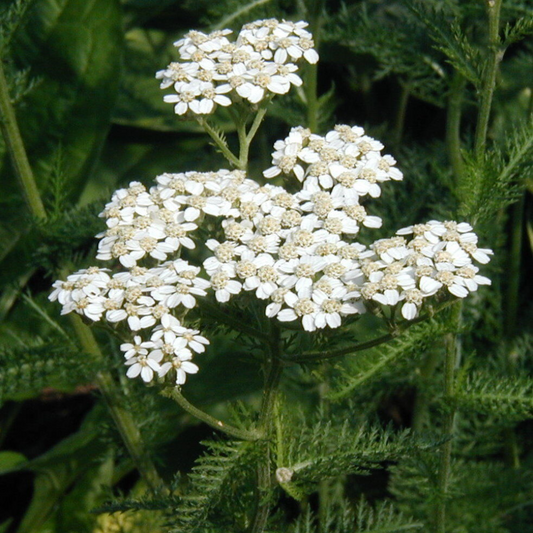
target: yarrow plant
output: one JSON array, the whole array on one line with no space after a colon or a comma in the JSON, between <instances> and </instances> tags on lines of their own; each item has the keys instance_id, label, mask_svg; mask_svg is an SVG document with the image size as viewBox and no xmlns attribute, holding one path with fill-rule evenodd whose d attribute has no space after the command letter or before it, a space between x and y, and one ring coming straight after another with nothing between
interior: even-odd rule
<instances>
[{"instance_id":1,"label":"yarrow plant","mask_svg":"<svg viewBox=\"0 0 533 533\"><path fill-rule=\"evenodd\" d=\"M523 39L532 29L520 1L386 3L381 0L334 2L220 2L159 6L155 21L144 2L128 2L123 19L119 0L96 0L94 10L78 9L81 0L61 1L70 24L62 24L53 0L17 0L0 12L0 147L0 170L10 178L3 212L8 223L1 231L4 291L0 303L5 339L0 347L0 392L7 401L0 418L10 424L21 398L64 398L89 405L90 413L70 436L39 459L24 460L27 448L0 454L5 473L20 469L36 471L34 498L24 518L12 517L17 532L82 530L104 532L118 524L126 531L336 533L390 531L464 532L517 533L531 523L529 437L520 422L531 420L533 381L528 373L532 334L527 322L529 281L522 278L528 198L517 203L521 185L531 174L533 99L527 73L533 50ZM135 468L141 477L127 494L104 504L120 478ZM203 31L165 26L196 17L213 24ZM26 212L9 207L17 185L25 195ZM439 111L430 122L417 116L416 101ZM118 123L100 156L95 155L111 121ZM122 181L131 166L157 170ZM107 201L99 198L102 183L118 183ZM278 16L241 25L250 12ZM121 57L125 76L112 114ZM97 523L84 504L110 514ZM132 127L147 134L141 145L131 139ZM484 244L487 237L499 247L496 255ZM202 443L208 424L216 437ZM42 73L42 83L31 83L32 72ZM73 39L79 26L89 39Z\"/></svg>"},{"instance_id":2,"label":"yarrow plant","mask_svg":"<svg viewBox=\"0 0 533 533\"><path fill-rule=\"evenodd\" d=\"M431 221L398 230L397 235L366 246L356 240L361 228L381 228L381 218L371 214L372 202L378 199L386 182L404 179L392 155L382 155L383 144L365 134L362 127L339 125L322 137L301 126L292 129L286 139L275 142L271 168L264 170L264 178L279 178L300 186L295 193L280 185L260 184L241 170L204 172L167 173L156 177L156 184L147 190L139 181L115 192L102 213L108 228L99 237L97 259L121 265L125 271L93 267L76 272L63 281L56 281L50 299L59 301L65 314L74 311L92 321L105 320L112 324L125 323L133 338L121 345L128 376L149 382L158 377L182 385L199 367L191 361L209 342L198 330L186 327L188 311L211 291L221 305L246 290L265 302L265 314L282 322L299 321L305 331L339 327L348 317L370 311L392 317L398 308L404 320L416 319L426 302L445 298L447 293L460 299L490 282L473 263L487 263L493 251L477 247L478 238L468 223ZM224 93L256 103L271 93L282 94L301 82L291 61L303 58L314 64L318 58L305 22L294 23L272 19L244 25L235 43L228 41L229 29L209 34L193 31L175 43L182 60L157 73L164 89L172 85L178 94L164 99L176 103L175 113L203 114L233 103ZM204 242L211 255L199 266L179 258L183 249L193 249L202 244L194 233L212 217L219 219L223 233Z\"/></svg>"}]
</instances>

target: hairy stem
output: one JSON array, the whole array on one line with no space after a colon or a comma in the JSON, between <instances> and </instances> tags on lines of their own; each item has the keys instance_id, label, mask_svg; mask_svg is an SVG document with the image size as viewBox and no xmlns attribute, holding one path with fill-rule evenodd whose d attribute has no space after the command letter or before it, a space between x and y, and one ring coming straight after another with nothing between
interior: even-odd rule
<instances>
[{"instance_id":1,"label":"hairy stem","mask_svg":"<svg viewBox=\"0 0 533 533\"><path fill-rule=\"evenodd\" d=\"M238 168L241 170L247 170L249 151L249 143L247 142L246 121L245 117L240 117L236 124L239 144L239 164Z\"/></svg>"},{"instance_id":2,"label":"hairy stem","mask_svg":"<svg viewBox=\"0 0 533 533\"><path fill-rule=\"evenodd\" d=\"M450 405L444 416L443 431L443 435L446 440L441 449L439 470L438 477L439 499L436 510L436 533L446 533L446 513L449 481L451 472L451 460L455 417L456 409ZM455 370L458 357L458 344L457 333L448 333L445 338L444 392L445 398L450 399L453 397L455 390ZM452 311L452 319L458 328L462 310L462 302L457 302Z\"/></svg>"},{"instance_id":3,"label":"hairy stem","mask_svg":"<svg viewBox=\"0 0 533 533\"><path fill-rule=\"evenodd\" d=\"M16 117L10 98L6 79L2 61L0 61L0 125L15 173L20 184L25 200L32 215L42 219L46 218L46 213L44 205L40 196L21 136Z\"/></svg>"},{"instance_id":4,"label":"hairy stem","mask_svg":"<svg viewBox=\"0 0 533 533\"><path fill-rule=\"evenodd\" d=\"M428 356L420 370L420 375L422 382L422 389L417 391L413 409L412 422L411 426L414 432L418 432L422 431L425 422L427 418L428 410L428 405L431 399L431 396L426 387L429 380L433 375L436 369L439 359L440 353L437 349L432 348Z\"/></svg>"},{"instance_id":5,"label":"hairy stem","mask_svg":"<svg viewBox=\"0 0 533 533\"><path fill-rule=\"evenodd\" d=\"M263 437L261 456L258 461L256 474L257 478L255 513L249 531L253 533L262 533L266 527L270 510L269 492L272 485L271 458L271 450L270 441L272 437L274 426L273 421L275 403L282 371L282 361L280 357L281 341L279 329L275 326L266 363L265 382L260 417L260 426Z\"/></svg>"},{"instance_id":6,"label":"hairy stem","mask_svg":"<svg viewBox=\"0 0 533 533\"><path fill-rule=\"evenodd\" d=\"M182 407L186 411L196 418L204 422L210 426L223 432L230 436L234 437L241 440L253 441L258 440L262 435L258 432L245 430L234 427L210 415L196 407L183 397L178 388L171 388L162 392L162 395L172 399Z\"/></svg>"},{"instance_id":7,"label":"hairy stem","mask_svg":"<svg viewBox=\"0 0 533 533\"><path fill-rule=\"evenodd\" d=\"M240 159L235 156L228 146L225 140L221 134L216 129L211 126L205 118L197 118L198 122L204 129L212 139L223 155L232 165L238 169L243 170Z\"/></svg>"},{"instance_id":8,"label":"hairy stem","mask_svg":"<svg viewBox=\"0 0 533 533\"><path fill-rule=\"evenodd\" d=\"M498 68L499 64L502 60L504 51L502 50L499 35L500 13L502 0L486 0L488 19L488 34L487 57L482 79L481 94L481 99L478 113L474 144L474 152L477 159L481 159L484 153L486 142L492 102Z\"/></svg>"},{"instance_id":9,"label":"hairy stem","mask_svg":"<svg viewBox=\"0 0 533 533\"><path fill-rule=\"evenodd\" d=\"M246 143L250 144L254 138L266 114L267 110L266 104L259 109L250 127L246 136Z\"/></svg>"},{"instance_id":10,"label":"hairy stem","mask_svg":"<svg viewBox=\"0 0 533 533\"><path fill-rule=\"evenodd\" d=\"M245 113L242 115L234 118L237 129L239 144L239 168L243 170L247 170L250 146L267 112L267 106L270 99L266 99L257 111L251 125L249 130L247 131L246 125L249 114Z\"/></svg>"},{"instance_id":11,"label":"hairy stem","mask_svg":"<svg viewBox=\"0 0 533 533\"><path fill-rule=\"evenodd\" d=\"M460 184L463 173L464 167L461 151L461 141L460 134L463 92L466 84L464 77L460 73L455 72L450 89L448 100L446 132L446 143L449 159L452 167L455 180L455 184Z\"/></svg>"}]
</instances>

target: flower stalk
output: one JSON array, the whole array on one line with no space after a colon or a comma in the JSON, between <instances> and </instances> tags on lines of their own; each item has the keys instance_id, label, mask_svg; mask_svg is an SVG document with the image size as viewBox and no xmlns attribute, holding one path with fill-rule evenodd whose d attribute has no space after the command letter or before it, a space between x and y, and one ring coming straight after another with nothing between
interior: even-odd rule
<instances>
[{"instance_id":1,"label":"flower stalk","mask_svg":"<svg viewBox=\"0 0 533 533\"><path fill-rule=\"evenodd\" d=\"M30 165L17 122L15 111L11 103L7 82L2 61L0 61L0 125L10 156L14 170L30 212L37 218L43 219L46 218L46 211L43 203Z\"/></svg>"},{"instance_id":2,"label":"flower stalk","mask_svg":"<svg viewBox=\"0 0 533 533\"><path fill-rule=\"evenodd\" d=\"M212 416L196 407L192 404L182 395L180 390L174 387L174 388L163 391L162 395L172 399L187 412L198 419L212 427L225 433L230 436L241 440L252 441L258 440L261 436L260 432L246 430L234 427Z\"/></svg>"},{"instance_id":3,"label":"flower stalk","mask_svg":"<svg viewBox=\"0 0 533 533\"><path fill-rule=\"evenodd\" d=\"M503 57L504 51L501 47L499 33L500 15L502 0L486 0L488 20L488 32L487 61L483 73L481 89L481 98L477 121L474 145L474 152L477 159L480 160L484 153L486 142L493 96L495 86L498 67Z\"/></svg>"},{"instance_id":4,"label":"flower stalk","mask_svg":"<svg viewBox=\"0 0 533 533\"><path fill-rule=\"evenodd\" d=\"M453 443L453 439L456 410L452 403L449 403L444 417L443 430L443 435L446 440L442 446L440 456L440 463L437 483L439 491L439 499L436 510L436 533L446 533L446 515L449 483L451 472L451 463ZM457 332L446 334L445 341L444 378L443 389L445 399L449 402L452 400L455 392L455 375L458 358L458 349L459 345ZM462 307L462 303L460 300L452 309L452 314L451 319L458 330L461 317Z\"/></svg>"},{"instance_id":5,"label":"flower stalk","mask_svg":"<svg viewBox=\"0 0 533 533\"><path fill-rule=\"evenodd\" d=\"M313 132L317 132L319 124L318 78L318 68L316 63L307 66L307 75L305 81L305 92L307 108L307 124L309 129ZM322 15L324 7L324 0L315 0L310 3L310 24L313 35L315 46L318 50L319 45L320 33L322 21Z\"/></svg>"}]
</instances>

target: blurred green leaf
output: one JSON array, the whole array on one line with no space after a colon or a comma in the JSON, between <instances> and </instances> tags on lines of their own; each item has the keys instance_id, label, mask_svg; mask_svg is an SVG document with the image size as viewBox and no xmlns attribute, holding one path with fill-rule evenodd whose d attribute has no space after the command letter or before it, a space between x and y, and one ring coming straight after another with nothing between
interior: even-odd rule
<instances>
[{"instance_id":1,"label":"blurred green leaf","mask_svg":"<svg viewBox=\"0 0 533 533\"><path fill-rule=\"evenodd\" d=\"M70 487L85 476L90 469L94 469L98 471L102 456L106 455L106 445L99 437L99 428L104 409L101 405L97 405L84 421L79 431L61 441L50 450L37 458L24 464L20 468L36 472L33 496L31 503L16 533L37 533L50 517L59 502ZM107 469L103 467L102 474L106 473ZM81 531L76 528L69 531Z\"/></svg>"},{"instance_id":2,"label":"blurred green leaf","mask_svg":"<svg viewBox=\"0 0 533 533\"><path fill-rule=\"evenodd\" d=\"M94 530L97 515L90 513L94 508L104 503L110 493L105 489L112 485L112 480L114 468L114 462L111 455L105 461L89 469L76 484L72 491L64 498L56 516L57 532L67 533L71 532L82 533L90 533Z\"/></svg>"},{"instance_id":3,"label":"blurred green leaf","mask_svg":"<svg viewBox=\"0 0 533 533\"><path fill-rule=\"evenodd\" d=\"M163 95L172 91L170 90L164 92L159 88L160 83L155 77L156 72L166 68L169 63L178 59L178 53L172 44L179 36L152 29L133 28L126 35L125 69L116 108L113 117L114 122L119 124L160 131L170 131L200 133L204 131L195 120L188 120L174 114L173 106L163 101ZM235 128L226 113L226 119L221 120L220 113L217 113L216 120L217 126L227 131Z\"/></svg>"},{"instance_id":4,"label":"blurred green leaf","mask_svg":"<svg viewBox=\"0 0 533 533\"><path fill-rule=\"evenodd\" d=\"M31 68L31 77L40 79L40 83L23 98L17 112L20 129L40 188L44 187L52 169L57 150L61 149L65 168L68 169L69 185L74 195L86 177L90 174L107 132L118 86L122 56L123 42L119 1L115 0L37 0L28 13L28 23L14 36L12 61L17 69ZM0 172L12 172L2 139L0 145ZM16 190L16 181L10 180L5 187L9 193ZM0 0L4 4L10 0Z\"/></svg>"},{"instance_id":5,"label":"blurred green leaf","mask_svg":"<svg viewBox=\"0 0 533 533\"><path fill-rule=\"evenodd\" d=\"M4 451L0 453L0 474L6 473L15 469L19 466L27 461L24 455L18 452L12 451Z\"/></svg>"}]
</instances>

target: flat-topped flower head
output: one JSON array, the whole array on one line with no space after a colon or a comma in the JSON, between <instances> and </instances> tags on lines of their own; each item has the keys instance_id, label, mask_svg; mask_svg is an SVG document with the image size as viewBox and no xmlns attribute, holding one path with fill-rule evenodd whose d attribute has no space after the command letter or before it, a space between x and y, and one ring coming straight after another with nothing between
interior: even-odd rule
<instances>
[{"instance_id":1,"label":"flat-topped flower head","mask_svg":"<svg viewBox=\"0 0 533 533\"><path fill-rule=\"evenodd\" d=\"M97 259L110 262L111 268L89 267L55 282L49 299L60 302L63 314L75 312L89 321L107 320L114 328L125 330L131 340L121 344L128 377L149 381L169 381L180 387L199 367L191 359L204 351L209 342L188 319L188 314L211 290L217 303L222 305L246 291L265 303L265 314L282 322L298 322L305 331L340 327L349 317L370 310L415 320L428 298L463 298L490 282L473 262L486 264L493 251L478 247L478 238L469 224L434 220L400 229L396 236L377 240L368 247L356 241L359 233L381 227L382 219L369 213L372 199L378 199L383 183L403 179L391 156L381 155L382 143L367 136L362 128L339 125L322 137L300 127L293 128L286 139L274 143L273 166L264 172L266 177L295 176L296 189L291 192L283 186L257 183L240 171L162 173L150 189L136 181L116 191L101 214L107 227L99 236ZM187 69L187 75L210 68L208 61L235 59L234 72L251 57L261 56L254 68L259 70L269 58L281 64L299 54L298 47L308 38L304 24L269 20L249 26L241 43L230 43L225 32L209 35L194 31L178 43L182 53L199 59L198 69ZM202 265L191 264L179 254L198 247Z\"/></svg>"},{"instance_id":2,"label":"flat-topped flower head","mask_svg":"<svg viewBox=\"0 0 533 533\"><path fill-rule=\"evenodd\" d=\"M163 101L174 104L174 112L179 115L210 115L219 105L226 107L237 101L247 101L252 105L278 94L285 94L294 86L301 86L302 80L298 75L298 62L303 61L314 64L319 60L311 34L306 30L307 22L293 22L268 19L245 25L238 34L235 41L231 41L232 30L220 30L208 34L198 31L191 31L175 43L180 58L156 73L156 78L161 80L161 89L173 88L174 93L165 95Z\"/></svg>"}]
</instances>

